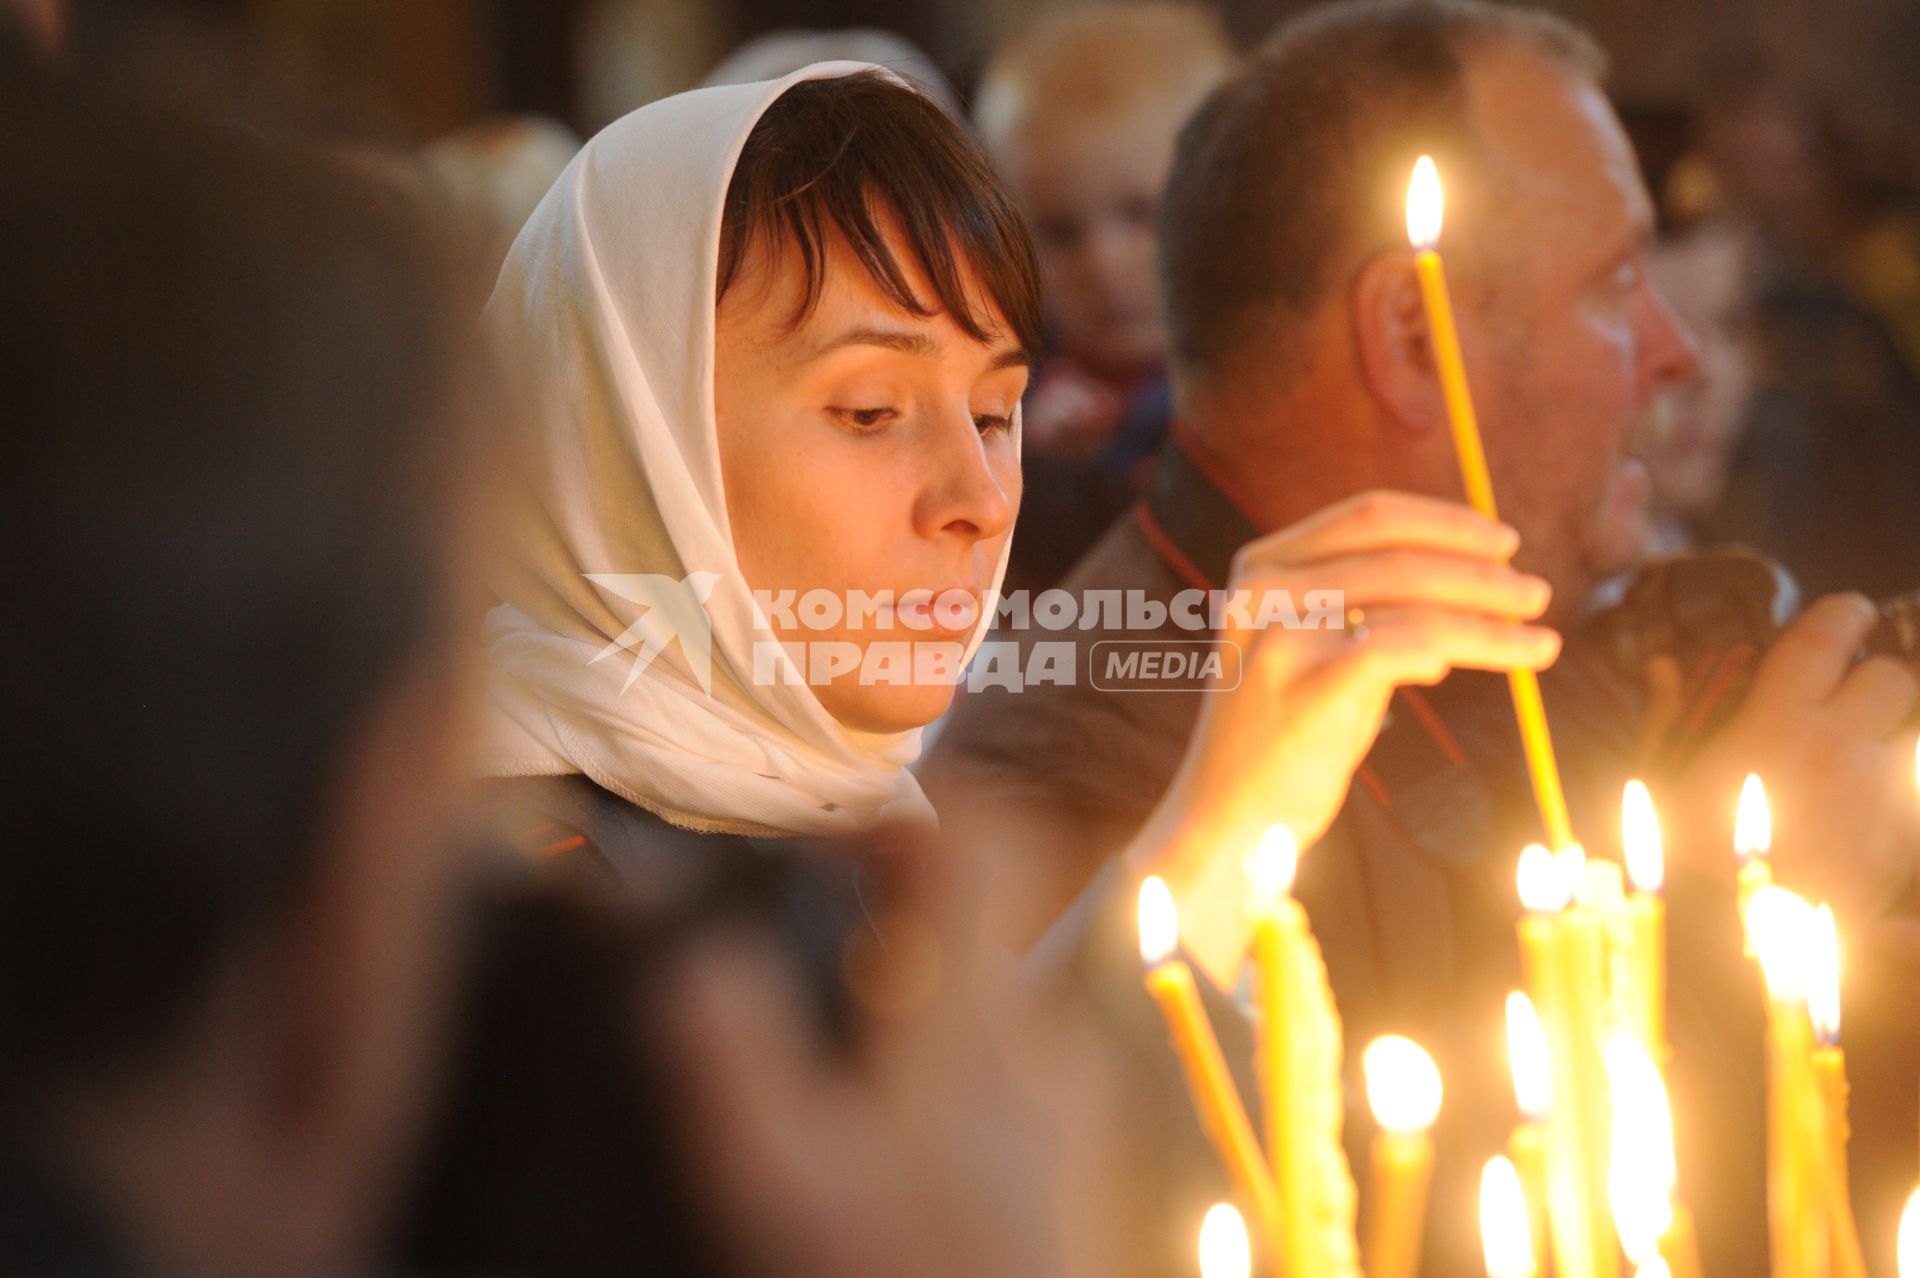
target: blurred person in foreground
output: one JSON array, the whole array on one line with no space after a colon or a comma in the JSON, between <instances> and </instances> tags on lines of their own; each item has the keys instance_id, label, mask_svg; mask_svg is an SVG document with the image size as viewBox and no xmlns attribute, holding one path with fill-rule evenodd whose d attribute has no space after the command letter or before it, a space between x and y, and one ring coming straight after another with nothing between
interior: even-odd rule
<instances>
[{"instance_id":1,"label":"blurred person in foreground","mask_svg":"<svg viewBox=\"0 0 1920 1278\"><path fill-rule=\"evenodd\" d=\"M1010 568L1016 587L1052 586L1136 495L1166 430L1170 407L1165 377L1166 339L1154 274L1154 221L1178 131L1204 96L1229 74L1236 59L1216 18L1202 8L1168 2L1070 8L1044 16L994 55L981 79L974 116L983 144L1032 225L1047 290L1048 347L1025 403L1028 494L1024 525Z\"/></svg>"},{"instance_id":2,"label":"blurred person in foreground","mask_svg":"<svg viewBox=\"0 0 1920 1278\"><path fill-rule=\"evenodd\" d=\"M0 1066L7 1103L0 1169L0 1266L11 1272L343 1273L367 1259L423 1121L457 945L455 818L468 683L461 629L477 602L463 560L470 459L469 355L438 299L445 268L428 228L373 187L246 132L187 119L94 78L0 61L0 184L9 194L0 216L9 462L0 481L10 622L0 643L0 779L10 830L0 870Z\"/></svg>"},{"instance_id":3,"label":"blurred person in foreground","mask_svg":"<svg viewBox=\"0 0 1920 1278\"><path fill-rule=\"evenodd\" d=\"M1914 674L1886 657L1852 664L1874 614L1858 596L1822 600L1774 643L1743 702L1713 734L1680 735L1660 759L1643 756L1645 677L1594 648L1583 620L1595 584L1636 564L1644 535L1646 475L1626 450L1651 401L1694 371L1694 343L1645 274L1654 213L1632 149L1601 87L1603 61L1587 36L1541 12L1464 0L1327 5L1293 22L1203 105L1182 135L1161 208L1161 277L1168 318L1177 427L1146 496L1062 583L1088 617L1095 597L1133 590L1163 610L1130 627L1109 611L1090 628L1019 635L1024 652L1044 641L1072 643L1079 679L965 699L923 774L955 831L1004 853L1015 933L1027 942L1051 925L1067 1004L1093 1002L1121 1039L1158 1032L1141 1004L1129 912L1060 915L1149 817L1209 699L1203 682L1115 664L1130 646L1180 651L1226 639L1180 618L1181 592L1220 588L1264 534L1277 540L1267 570L1294 590L1339 589L1370 636L1404 588L1309 541L1271 534L1316 510L1352 512L1381 488L1458 501L1461 483L1405 229L1405 195L1416 156L1432 154L1447 182L1445 253L1500 510L1521 534L1514 565L1551 586L1544 620L1568 633L1567 652L1541 680L1575 828L1599 851L1612 844L1623 781L1644 769L1667 820L1682 1181L1699 1217L1709 1266L1751 1269L1765 1198L1758 1178L1758 996L1741 956L1732 905L1731 812L1745 771L1775 777L1777 872L1787 883L1832 900L1864 942L1888 913L1912 911ZM1511 1108L1498 1030L1504 994L1516 984L1514 856L1541 835L1505 681L1464 670L1429 688L1402 690L1323 844L1305 856L1296 888L1322 942L1353 1055L1374 1034L1407 1032L1434 1051L1448 1085L1427 1271L1477 1272L1471 1169L1503 1135ZM1166 1174L1120 1187L1126 1220L1181 1214L1208 1190ZM1177 1161L1170 1144L1114 1165L1170 1169ZM1398 566L1414 579L1439 560L1407 555Z\"/></svg>"}]
</instances>

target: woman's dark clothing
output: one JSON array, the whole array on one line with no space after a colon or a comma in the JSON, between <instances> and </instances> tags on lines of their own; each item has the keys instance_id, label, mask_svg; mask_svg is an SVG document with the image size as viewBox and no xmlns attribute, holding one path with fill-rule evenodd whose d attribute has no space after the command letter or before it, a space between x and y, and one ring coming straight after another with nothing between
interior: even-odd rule
<instances>
[{"instance_id":1,"label":"woman's dark clothing","mask_svg":"<svg viewBox=\"0 0 1920 1278\"><path fill-rule=\"evenodd\" d=\"M703 1278L726 1271L687 1190L685 1169L696 1150L681 1147L667 1064L648 1051L648 1001L671 987L661 971L676 949L700 931L741 926L779 938L819 997L822 1024L829 1038L845 1031L838 975L839 947L861 918L859 861L842 851L825 858L810 840L764 840L687 831L576 777L493 781L502 832L521 847L482 903L462 1025L455 1036L446 1109L430 1140L403 1224L403 1267L419 1273Z\"/></svg>"}]
</instances>

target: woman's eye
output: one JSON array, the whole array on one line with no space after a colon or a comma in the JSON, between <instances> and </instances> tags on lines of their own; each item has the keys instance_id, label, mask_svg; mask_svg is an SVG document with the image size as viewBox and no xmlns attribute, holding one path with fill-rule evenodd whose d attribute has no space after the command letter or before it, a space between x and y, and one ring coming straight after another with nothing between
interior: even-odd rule
<instances>
[{"instance_id":1,"label":"woman's eye","mask_svg":"<svg viewBox=\"0 0 1920 1278\"><path fill-rule=\"evenodd\" d=\"M1012 426L1011 416L990 414L975 414L974 422L981 435L989 435L1008 432Z\"/></svg>"},{"instance_id":2,"label":"woman's eye","mask_svg":"<svg viewBox=\"0 0 1920 1278\"><path fill-rule=\"evenodd\" d=\"M876 431L897 415L896 410L886 407L864 408L844 408L837 407L829 409L830 413L853 429L863 432Z\"/></svg>"}]
</instances>

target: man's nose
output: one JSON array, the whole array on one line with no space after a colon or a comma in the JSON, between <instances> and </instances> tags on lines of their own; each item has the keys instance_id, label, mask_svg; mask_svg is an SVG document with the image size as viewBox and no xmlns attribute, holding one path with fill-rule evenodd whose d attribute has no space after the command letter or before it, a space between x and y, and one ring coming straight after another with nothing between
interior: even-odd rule
<instances>
[{"instance_id":1,"label":"man's nose","mask_svg":"<svg viewBox=\"0 0 1920 1278\"><path fill-rule=\"evenodd\" d=\"M989 455L987 439L978 430L969 411L964 410L939 423L932 444L931 481L924 487L915 505L916 531L924 537L958 536L970 542L998 537L1011 527L1018 510L1018 475L1016 470L1011 485L1002 482Z\"/></svg>"},{"instance_id":2,"label":"man's nose","mask_svg":"<svg viewBox=\"0 0 1920 1278\"><path fill-rule=\"evenodd\" d=\"M1643 314L1641 322L1642 382L1647 394L1687 381L1697 373L1699 361L1699 346L1696 338L1659 291L1649 285L1644 290Z\"/></svg>"}]
</instances>

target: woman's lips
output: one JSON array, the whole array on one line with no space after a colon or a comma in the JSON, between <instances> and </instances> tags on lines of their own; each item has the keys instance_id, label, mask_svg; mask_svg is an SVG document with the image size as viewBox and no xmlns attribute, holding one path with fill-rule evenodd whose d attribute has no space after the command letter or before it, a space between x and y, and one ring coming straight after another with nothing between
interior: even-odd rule
<instances>
[{"instance_id":1,"label":"woman's lips","mask_svg":"<svg viewBox=\"0 0 1920 1278\"><path fill-rule=\"evenodd\" d=\"M909 630L957 635L971 633L978 619L981 606L979 589L961 582L935 588L910 590L897 597L892 610L894 620Z\"/></svg>"}]
</instances>

